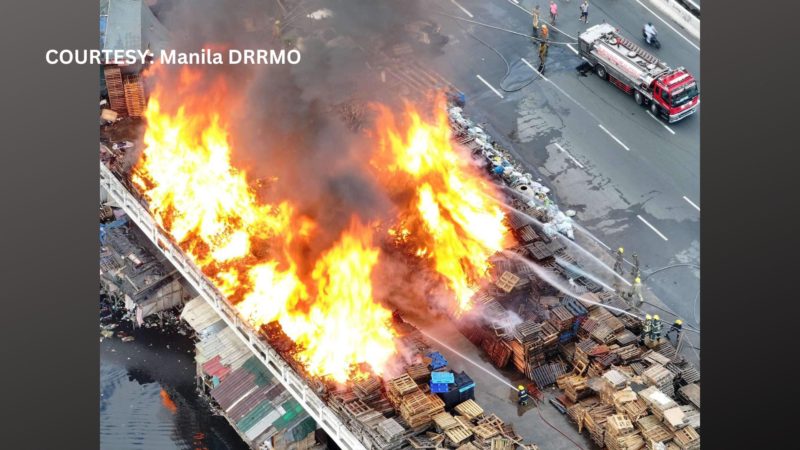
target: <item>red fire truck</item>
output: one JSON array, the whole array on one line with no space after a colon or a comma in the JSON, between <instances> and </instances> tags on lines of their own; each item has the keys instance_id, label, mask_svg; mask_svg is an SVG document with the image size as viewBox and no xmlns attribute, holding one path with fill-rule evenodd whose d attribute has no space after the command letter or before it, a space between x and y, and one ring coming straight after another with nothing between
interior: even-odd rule
<instances>
[{"instance_id":1,"label":"red fire truck","mask_svg":"<svg viewBox=\"0 0 800 450\"><path fill-rule=\"evenodd\" d=\"M699 101L699 91L695 78L684 68L673 69L629 40L619 35L613 25L603 23L591 27L579 35L579 52L581 57L592 66L599 77L607 80L625 92L632 95L637 104L648 107L654 116L664 118L670 123L678 121L696 112Z\"/></svg>"}]
</instances>

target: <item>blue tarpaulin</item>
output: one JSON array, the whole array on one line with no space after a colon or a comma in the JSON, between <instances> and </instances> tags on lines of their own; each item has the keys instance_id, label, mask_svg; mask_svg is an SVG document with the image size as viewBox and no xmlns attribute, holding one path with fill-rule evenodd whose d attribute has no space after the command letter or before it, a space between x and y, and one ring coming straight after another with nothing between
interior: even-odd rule
<instances>
[{"instance_id":1,"label":"blue tarpaulin","mask_svg":"<svg viewBox=\"0 0 800 450\"><path fill-rule=\"evenodd\" d=\"M426 355L432 359L431 363L429 365L430 370L435 370L447 366L447 361L441 353L437 352L433 352Z\"/></svg>"},{"instance_id":2,"label":"blue tarpaulin","mask_svg":"<svg viewBox=\"0 0 800 450\"><path fill-rule=\"evenodd\" d=\"M100 224L99 239L100 237L100 244L103 245L105 244L106 229L117 228L126 224L128 220L126 216L107 224Z\"/></svg>"}]
</instances>

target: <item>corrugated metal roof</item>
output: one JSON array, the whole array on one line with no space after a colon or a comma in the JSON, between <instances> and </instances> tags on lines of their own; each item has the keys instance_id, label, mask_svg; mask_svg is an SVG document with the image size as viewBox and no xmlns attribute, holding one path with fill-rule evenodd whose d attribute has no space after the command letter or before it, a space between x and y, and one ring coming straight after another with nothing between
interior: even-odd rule
<instances>
[{"instance_id":1,"label":"corrugated metal roof","mask_svg":"<svg viewBox=\"0 0 800 450\"><path fill-rule=\"evenodd\" d=\"M216 377L221 380L225 378L229 375L232 370L228 367L223 365L220 361L220 357L218 355L210 360L202 364L202 368L203 372L209 376Z\"/></svg>"},{"instance_id":2,"label":"corrugated metal roof","mask_svg":"<svg viewBox=\"0 0 800 450\"><path fill-rule=\"evenodd\" d=\"M240 369L235 371L222 380L219 386L212 391L211 395L226 412L244 396L257 388L254 381L256 376L245 370Z\"/></svg>"},{"instance_id":3,"label":"corrugated metal roof","mask_svg":"<svg viewBox=\"0 0 800 450\"><path fill-rule=\"evenodd\" d=\"M180 317L184 320L201 336L201 340L205 335L212 334L209 328L216 324L220 323L224 326L224 322L208 302L198 296L186 303ZM216 327L216 331L222 330L222 327Z\"/></svg>"},{"instance_id":4,"label":"corrugated metal roof","mask_svg":"<svg viewBox=\"0 0 800 450\"><path fill-rule=\"evenodd\" d=\"M221 363L230 367L234 370L238 368L252 356L252 354L230 328L226 327L225 329L202 340L197 345L197 353L196 358L201 364L219 354Z\"/></svg>"},{"instance_id":5,"label":"corrugated metal roof","mask_svg":"<svg viewBox=\"0 0 800 450\"><path fill-rule=\"evenodd\" d=\"M241 420L256 407L262 402L270 400L268 394L269 391L275 387L272 386L263 386L265 387L260 387L245 398L239 402L228 411L228 415L232 420L237 421Z\"/></svg>"},{"instance_id":6,"label":"corrugated metal roof","mask_svg":"<svg viewBox=\"0 0 800 450\"><path fill-rule=\"evenodd\" d=\"M219 329L219 320L213 321L208 312L216 314L204 300L198 298L187 303L182 316L191 325L204 329L205 333L199 335L201 339L197 344L197 361L204 373L220 381L211 389L211 395L223 410L227 418L249 440L251 445L268 440L279 431L295 427L309 418L298 402L293 399L286 390L259 359L251 353L244 343L237 337L234 331L222 322L224 328Z\"/></svg>"}]
</instances>

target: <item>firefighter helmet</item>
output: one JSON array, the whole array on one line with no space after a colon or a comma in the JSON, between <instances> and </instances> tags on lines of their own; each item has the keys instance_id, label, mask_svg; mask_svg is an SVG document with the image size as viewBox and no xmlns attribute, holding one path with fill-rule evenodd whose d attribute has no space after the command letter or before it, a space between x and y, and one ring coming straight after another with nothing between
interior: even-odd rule
<instances>
[{"instance_id":1,"label":"firefighter helmet","mask_svg":"<svg viewBox=\"0 0 800 450\"><path fill-rule=\"evenodd\" d=\"M518 388L519 391L524 391L525 389L523 385L519 385Z\"/></svg>"},{"instance_id":2,"label":"firefighter helmet","mask_svg":"<svg viewBox=\"0 0 800 450\"><path fill-rule=\"evenodd\" d=\"M653 316L653 319L656 320L660 320L660 318L657 314Z\"/></svg>"},{"instance_id":3,"label":"firefighter helmet","mask_svg":"<svg viewBox=\"0 0 800 450\"><path fill-rule=\"evenodd\" d=\"M619 247L618 250L619 253L624 253L624 249L623 247Z\"/></svg>"},{"instance_id":4,"label":"firefighter helmet","mask_svg":"<svg viewBox=\"0 0 800 450\"><path fill-rule=\"evenodd\" d=\"M682 323L683 323L681 319L676 319L675 322L676 325L682 325Z\"/></svg>"}]
</instances>

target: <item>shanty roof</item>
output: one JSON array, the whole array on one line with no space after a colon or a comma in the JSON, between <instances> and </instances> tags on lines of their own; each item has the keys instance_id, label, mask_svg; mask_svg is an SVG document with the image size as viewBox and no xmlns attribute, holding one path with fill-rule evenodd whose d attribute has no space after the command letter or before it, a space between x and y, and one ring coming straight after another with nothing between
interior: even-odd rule
<instances>
[{"instance_id":1,"label":"shanty roof","mask_svg":"<svg viewBox=\"0 0 800 450\"><path fill-rule=\"evenodd\" d=\"M105 50L144 50L149 48L154 52L160 51L166 45L168 32L155 16L147 5L141 0L100 0L100 38L101 48Z\"/></svg>"},{"instance_id":2,"label":"shanty roof","mask_svg":"<svg viewBox=\"0 0 800 450\"><path fill-rule=\"evenodd\" d=\"M298 440L304 437L317 426L259 359L251 353L246 346L202 298L195 298L186 304L182 316L195 330L200 338L197 347L196 359L204 374L216 380L210 394L223 410L227 419L249 440L252 446L256 446L284 430L284 438Z\"/></svg>"},{"instance_id":3,"label":"shanty roof","mask_svg":"<svg viewBox=\"0 0 800 450\"><path fill-rule=\"evenodd\" d=\"M224 327L224 323L212 306L201 297L198 296L186 303L180 317L184 320L195 330L198 335L204 336L219 331Z\"/></svg>"}]
</instances>

